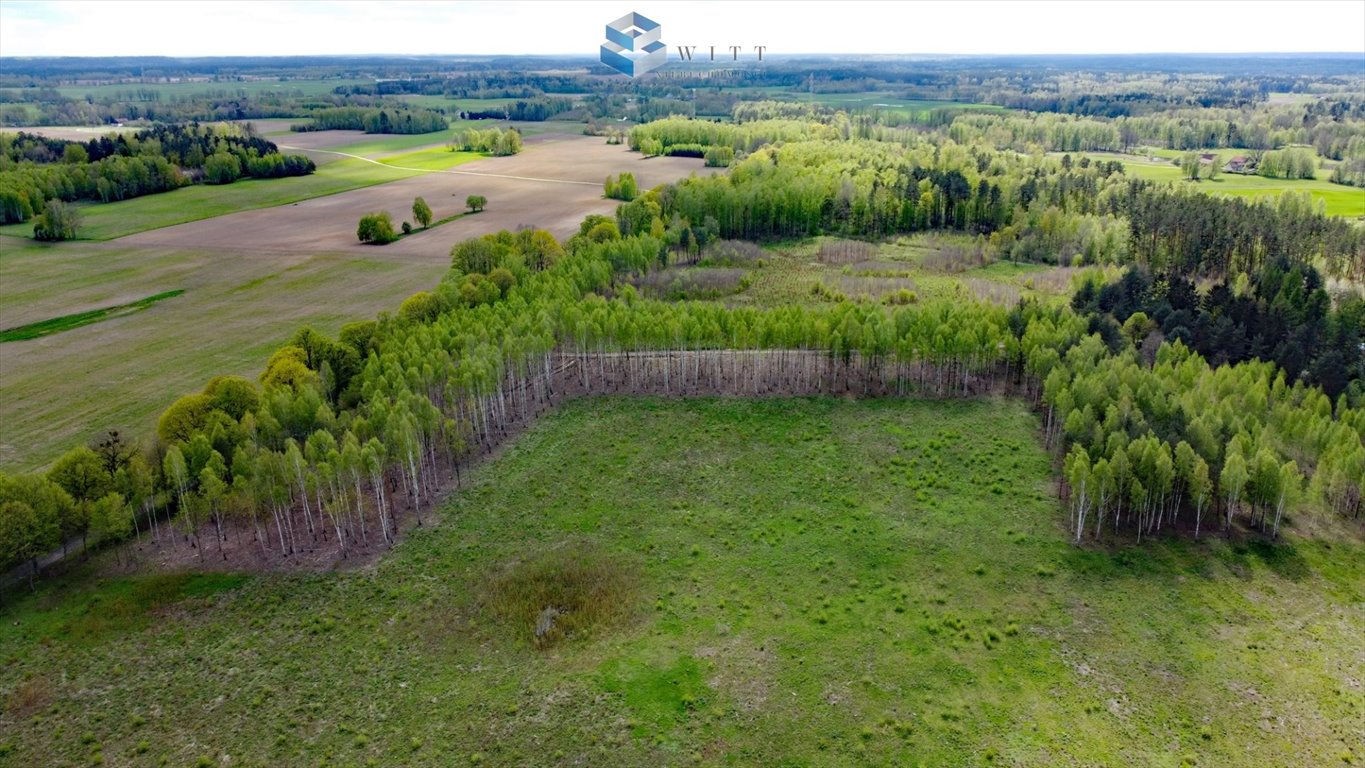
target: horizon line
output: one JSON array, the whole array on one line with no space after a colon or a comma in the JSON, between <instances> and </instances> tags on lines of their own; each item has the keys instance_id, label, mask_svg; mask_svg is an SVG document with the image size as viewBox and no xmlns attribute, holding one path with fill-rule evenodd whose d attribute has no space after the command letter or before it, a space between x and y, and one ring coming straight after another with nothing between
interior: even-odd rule
<instances>
[{"instance_id":1,"label":"horizon line","mask_svg":"<svg viewBox=\"0 0 1365 768\"><path fill-rule=\"evenodd\" d=\"M1167 51L1158 50L1127 52L1090 51L1074 52L860 52L814 51L776 53L765 51L764 58L823 56L836 56L860 58L907 57L1047 57L1051 56L1126 57L1152 56L1229 57L1276 57L1297 56L1365 57L1364 49L1359 51ZM383 57L399 59L406 58L461 57L494 58L578 58L596 61L596 54L583 52L532 53L484 53L428 52L422 53L366 52L362 53L256 54L226 54L210 55L188 54L158 54L154 55L126 54L82 55L78 54L8 55L0 54L0 60L95 59L169 59L176 60L241 59L356 58ZM742 54L741 62L752 61L752 54Z\"/></svg>"}]
</instances>

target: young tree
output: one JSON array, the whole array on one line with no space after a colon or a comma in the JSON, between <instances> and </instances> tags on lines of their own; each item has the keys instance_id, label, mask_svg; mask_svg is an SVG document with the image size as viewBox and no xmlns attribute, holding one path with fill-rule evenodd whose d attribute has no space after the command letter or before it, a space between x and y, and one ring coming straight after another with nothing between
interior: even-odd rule
<instances>
[{"instance_id":1,"label":"young tree","mask_svg":"<svg viewBox=\"0 0 1365 768\"><path fill-rule=\"evenodd\" d=\"M177 505L182 515L188 515L189 471L183 453L178 445L171 445L167 450L163 459L163 474L166 481L176 493Z\"/></svg>"},{"instance_id":2,"label":"young tree","mask_svg":"<svg viewBox=\"0 0 1365 768\"><path fill-rule=\"evenodd\" d=\"M416 222L423 228L429 227L432 220L433 214L432 210L423 198L419 196L414 201L412 208L413 217Z\"/></svg>"},{"instance_id":3,"label":"young tree","mask_svg":"<svg viewBox=\"0 0 1365 768\"><path fill-rule=\"evenodd\" d=\"M1226 519L1225 528L1230 531L1233 514L1239 500L1247 483L1249 476L1247 465L1239 449L1232 448L1235 444L1230 444L1226 461L1219 480L1220 488L1225 496L1226 510Z\"/></svg>"},{"instance_id":4,"label":"young tree","mask_svg":"<svg viewBox=\"0 0 1365 768\"><path fill-rule=\"evenodd\" d=\"M1184 178L1193 181L1198 181L1201 164L1199 154L1194 152L1188 152L1182 155L1179 164Z\"/></svg>"},{"instance_id":5,"label":"young tree","mask_svg":"<svg viewBox=\"0 0 1365 768\"><path fill-rule=\"evenodd\" d=\"M495 143L493 150L494 156L508 156L516 154L520 152L522 148L522 143L520 133L514 129L508 129L501 133Z\"/></svg>"},{"instance_id":6,"label":"young tree","mask_svg":"<svg viewBox=\"0 0 1365 768\"><path fill-rule=\"evenodd\" d=\"M126 538L132 531L133 523L132 511L123 496L115 492L110 492L94 502L91 506L89 529L95 546L107 542L115 542Z\"/></svg>"},{"instance_id":7,"label":"young tree","mask_svg":"<svg viewBox=\"0 0 1365 768\"><path fill-rule=\"evenodd\" d=\"M472 212L478 212L483 210L487 203L487 198L482 195L471 195L466 198L466 205L470 210Z\"/></svg>"},{"instance_id":8,"label":"young tree","mask_svg":"<svg viewBox=\"0 0 1365 768\"><path fill-rule=\"evenodd\" d=\"M1065 460L1065 474L1073 496L1075 527L1074 543L1079 544L1084 530L1085 518L1088 509L1090 493L1089 484L1091 472L1091 461L1085 449L1077 443Z\"/></svg>"},{"instance_id":9,"label":"young tree","mask_svg":"<svg viewBox=\"0 0 1365 768\"><path fill-rule=\"evenodd\" d=\"M1196 456L1191 464L1190 471L1186 479L1186 488L1195 506L1196 522L1194 538L1198 539L1203 515L1211 489L1211 484L1207 464L1202 457Z\"/></svg>"},{"instance_id":10,"label":"young tree","mask_svg":"<svg viewBox=\"0 0 1365 768\"><path fill-rule=\"evenodd\" d=\"M1296 462L1292 460L1281 466L1279 473L1279 496L1276 502L1276 510L1272 534L1273 538L1278 538L1278 531L1284 510L1287 505L1292 505L1301 492L1301 479Z\"/></svg>"}]
</instances>

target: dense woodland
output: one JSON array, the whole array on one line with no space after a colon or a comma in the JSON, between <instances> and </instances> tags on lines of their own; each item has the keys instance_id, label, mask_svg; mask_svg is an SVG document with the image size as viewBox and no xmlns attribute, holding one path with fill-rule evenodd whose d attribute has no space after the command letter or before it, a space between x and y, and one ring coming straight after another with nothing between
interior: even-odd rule
<instances>
[{"instance_id":1,"label":"dense woodland","mask_svg":"<svg viewBox=\"0 0 1365 768\"><path fill-rule=\"evenodd\" d=\"M1358 354L1365 330L1360 299L1332 300L1314 266L1359 278L1364 248L1361 231L1289 196L1271 204L1217 199L1127 179L1114 164L1010 153L892 130L879 139L856 137L843 118L780 118L727 124L671 119L633 130L631 146L725 146L743 158L728 172L643 191L621 177L607 183L623 202L614 218L593 216L564 244L543 231L506 232L460 243L452 251L452 270L435 290L416 293L391 315L346 326L335 340L304 328L268 361L258 381L221 376L167 408L153 443L133 446L114 436L67 453L45 474L0 478L1 562L22 563L73 537L112 541L151 527L157 540L189 542L203 558L218 556L231 529L243 530L271 558L322 547L341 552L392 544L402 509L420 516L464 465L566 395L607 391L861 394L962 397L1005 392L1037 403L1048 443L1060 455L1075 536L1111 538L1258 527L1275 536L1286 513L1317 509L1358 518L1365 495L1365 374ZM933 229L979 233L1002 257L1128 266L1116 284L1082 284L1072 308L935 301L903 306L845 299L761 310L643 299L630 282L676 256L728 245L721 238L759 241L834 233L866 237Z\"/></svg>"},{"instance_id":2,"label":"dense woodland","mask_svg":"<svg viewBox=\"0 0 1365 768\"><path fill-rule=\"evenodd\" d=\"M311 174L316 169L313 161L303 156L281 154L275 144L252 134L247 128L228 126L158 125L132 134L118 133L83 142L54 139L21 132L17 134L0 133L0 223L24 222L43 211L47 202L87 200L111 202L169 190L197 181L216 184L230 183L240 177L273 178Z\"/></svg>"},{"instance_id":3,"label":"dense woodland","mask_svg":"<svg viewBox=\"0 0 1365 768\"><path fill-rule=\"evenodd\" d=\"M334 107L309 112L310 122L291 125L290 130L298 132L332 130L359 130L374 134L419 134L443 131L449 127L449 120L443 115L435 111L422 109L400 109L348 107Z\"/></svg>"}]
</instances>

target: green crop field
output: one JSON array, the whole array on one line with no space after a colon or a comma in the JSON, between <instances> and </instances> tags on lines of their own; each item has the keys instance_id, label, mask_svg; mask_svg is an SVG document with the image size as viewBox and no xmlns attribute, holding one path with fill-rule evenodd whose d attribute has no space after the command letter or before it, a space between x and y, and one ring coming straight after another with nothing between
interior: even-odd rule
<instances>
[{"instance_id":1,"label":"green crop field","mask_svg":"<svg viewBox=\"0 0 1365 768\"><path fill-rule=\"evenodd\" d=\"M64 243L52 245L5 237L0 246L0 328L9 328L127 303L167 291L184 289L186 295L39 340L3 344L0 376L4 394L0 399L0 467L7 471L31 470L47 464L69 445L84 442L105 429L118 429L129 435L149 434L159 413L178 396L200 389L210 377L227 370L254 378L269 355L304 323L327 333L335 333L342 324L392 309L419 287L434 284L446 267L442 264L389 256L380 248L353 255L315 254L268 255L121 246L117 243ZM345 301L337 303L338 290L344 290Z\"/></svg>"},{"instance_id":2,"label":"green crop field","mask_svg":"<svg viewBox=\"0 0 1365 768\"><path fill-rule=\"evenodd\" d=\"M3 605L0 752L14 765L499 765L897 765L1128 766L1333 765L1365 753L1360 728L1365 660L1357 625L1365 560L1360 541L1261 543L1162 541L1113 553L1070 546L1048 477L1051 463L1036 441L1037 419L1010 401L672 400L620 398L573 402L543 420L475 474L428 524L371 567L323 575L78 577ZM541 642L532 632L544 606L564 611Z\"/></svg>"},{"instance_id":3,"label":"green crop field","mask_svg":"<svg viewBox=\"0 0 1365 768\"><path fill-rule=\"evenodd\" d=\"M449 131L421 134L391 135L378 135L368 136L353 143L325 148L331 152L338 152L376 158L391 154L412 151L419 148L444 147L450 142L454 134ZM286 139L282 139L277 143L288 146L290 142Z\"/></svg>"},{"instance_id":4,"label":"green crop field","mask_svg":"<svg viewBox=\"0 0 1365 768\"><path fill-rule=\"evenodd\" d=\"M385 156L381 161L385 164L403 168L417 168L425 170L443 170L476 160L492 156L486 153L457 151L453 152L443 146L394 155Z\"/></svg>"},{"instance_id":5,"label":"green crop field","mask_svg":"<svg viewBox=\"0 0 1365 768\"><path fill-rule=\"evenodd\" d=\"M196 185L119 202L80 204L83 224L78 232L81 239L108 240L139 232L222 215L238 211L277 206L405 178L416 173L353 159L341 159L319 165L316 172L308 176L273 179L242 179L227 185ZM0 226L0 236L32 238L33 222Z\"/></svg>"}]
</instances>

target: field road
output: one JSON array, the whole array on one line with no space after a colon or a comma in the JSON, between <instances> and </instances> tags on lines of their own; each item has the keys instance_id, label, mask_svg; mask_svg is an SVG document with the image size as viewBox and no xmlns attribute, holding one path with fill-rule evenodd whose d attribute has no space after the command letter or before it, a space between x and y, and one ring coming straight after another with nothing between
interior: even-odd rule
<instances>
[{"instance_id":1,"label":"field road","mask_svg":"<svg viewBox=\"0 0 1365 768\"><path fill-rule=\"evenodd\" d=\"M448 170L429 171L420 176L279 207L242 212L131 235L114 241L119 246L244 251L356 253L360 251L425 259L446 259L454 242L493 231L529 226L548 230L563 239L576 231L583 217L592 213L611 214L618 202L602 198L604 177L630 171L643 189L682 178L692 173L712 172L696 158L643 158L622 145L607 145L601 137L563 135L527 144L522 153L509 157L480 159ZM357 222L366 212L389 211L396 226L410 219L413 198L423 196L438 219L462 212L467 195L484 195L488 200L487 210L411 236L381 248L358 243L355 233ZM322 149L307 149L377 162L370 158Z\"/></svg>"}]
</instances>

